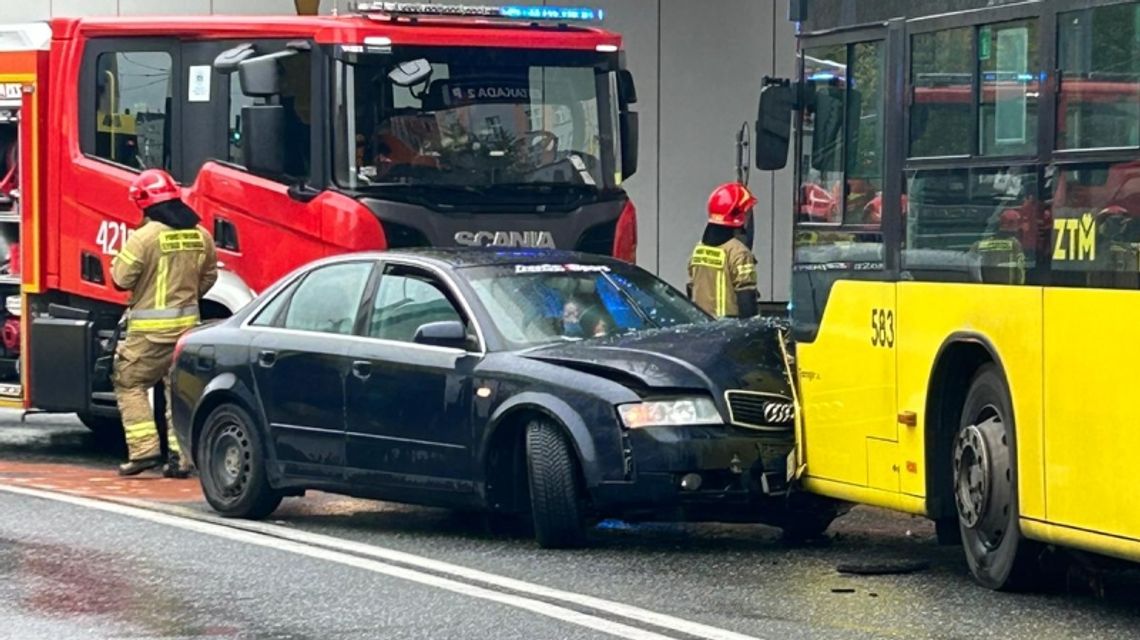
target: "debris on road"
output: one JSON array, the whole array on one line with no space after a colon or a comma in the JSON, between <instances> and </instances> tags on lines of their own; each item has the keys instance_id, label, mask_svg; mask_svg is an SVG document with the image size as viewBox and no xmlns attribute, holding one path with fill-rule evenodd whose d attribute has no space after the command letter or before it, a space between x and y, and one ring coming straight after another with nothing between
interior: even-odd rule
<instances>
[{"instance_id":1,"label":"debris on road","mask_svg":"<svg viewBox=\"0 0 1140 640\"><path fill-rule=\"evenodd\" d=\"M884 575L913 573L930 569L930 562L922 560L881 560L877 561L848 563L841 563L835 567L838 573L860 575Z\"/></svg>"}]
</instances>

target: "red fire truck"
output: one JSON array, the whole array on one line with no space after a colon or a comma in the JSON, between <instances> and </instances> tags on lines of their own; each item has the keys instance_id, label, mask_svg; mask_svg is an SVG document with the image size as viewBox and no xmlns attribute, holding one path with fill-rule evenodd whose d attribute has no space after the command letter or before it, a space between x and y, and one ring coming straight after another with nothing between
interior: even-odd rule
<instances>
[{"instance_id":1,"label":"red fire truck","mask_svg":"<svg viewBox=\"0 0 1140 640\"><path fill-rule=\"evenodd\" d=\"M131 179L143 168L165 168L184 185L185 197L215 236L223 274L202 305L204 318L229 315L272 281L311 259L347 251L415 246L479 245L564 248L636 258L636 212L621 186L637 167L636 90L625 66L620 36L580 22L600 19L601 11L589 9L376 2L340 16L59 19L46 23L0 27L0 302L0 406L76 413L96 432L118 429L114 399L105 377L94 375L102 347L121 315L125 298L110 282L110 261L140 218L125 196Z\"/></svg>"}]
</instances>

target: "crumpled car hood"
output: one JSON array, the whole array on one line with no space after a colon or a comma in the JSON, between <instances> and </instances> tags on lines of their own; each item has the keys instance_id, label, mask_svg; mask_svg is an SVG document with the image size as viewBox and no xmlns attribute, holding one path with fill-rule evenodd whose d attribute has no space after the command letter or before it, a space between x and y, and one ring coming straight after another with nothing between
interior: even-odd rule
<instances>
[{"instance_id":1,"label":"crumpled car hood","mask_svg":"<svg viewBox=\"0 0 1140 640\"><path fill-rule=\"evenodd\" d=\"M782 323L768 319L751 319L743 321L733 320L630 333L606 338L543 346L520 354L525 357L589 372L621 382L650 389L707 389L716 396L729 389L744 389L788 394L787 378L779 342Z\"/></svg>"}]
</instances>

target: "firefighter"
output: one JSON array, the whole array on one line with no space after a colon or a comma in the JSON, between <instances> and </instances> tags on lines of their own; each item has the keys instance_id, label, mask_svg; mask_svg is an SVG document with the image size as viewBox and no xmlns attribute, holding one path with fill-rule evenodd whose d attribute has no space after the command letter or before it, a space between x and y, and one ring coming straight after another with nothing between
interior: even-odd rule
<instances>
[{"instance_id":1,"label":"firefighter","mask_svg":"<svg viewBox=\"0 0 1140 640\"><path fill-rule=\"evenodd\" d=\"M1026 253L1018 237L1023 237L1026 221L1017 209L1006 209L998 217L997 228L994 233L975 242L970 249L977 262L979 272L978 277L981 282L1005 284L1024 284L1026 279Z\"/></svg>"},{"instance_id":2,"label":"firefighter","mask_svg":"<svg viewBox=\"0 0 1140 640\"><path fill-rule=\"evenodd\" d=\"M689 263L689 296L699 307L718 318L731 317L747 318L758 314L756 258L740 237L757 200L743 184L727 183L715 189L708 201L708 221L701 242L696 246Z\"/></svg>"},{"instance_id":3,"label":"firefighter","mask_svg":"<svg viewBox=\"0 0 1140 640\"><path fill-rule=\"evenodd\" d=\"M162 465L159 432L147 393L160 382L164 382L166 397L166 419L170 456L163 469L163 475L170 477L188 477L190 456L185 456L171 426L169 374L176 340L199 321L199 300L217 280L217 258L213 240L199 224L199 217L180 199L180 189L165 171L150 169L142 172L130 186L129 197L143 213L143 222L128 238L123 248L112 261L112 278L116 287L131 293L126 314L126 333L115 354L112 378L124 427L129 459L119 467L119 475L130 476Z\"/></svg>"}]
</instances>

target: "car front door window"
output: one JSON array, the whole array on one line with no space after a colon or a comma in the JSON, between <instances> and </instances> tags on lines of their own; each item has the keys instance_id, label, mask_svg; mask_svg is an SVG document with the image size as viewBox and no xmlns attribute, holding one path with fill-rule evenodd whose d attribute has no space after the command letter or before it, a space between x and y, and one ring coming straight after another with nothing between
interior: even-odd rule
<instances>
[{"instance_id":1,"label":"car front door window","mask_svg":"<svg viewBox=\"0 0 1140 640\"><path fill-rule=\"evenodd\" d=\"M444 285L430 274L418 271L393 269L383 276L374 300L368 328L368 336L375 338L403 342L413 342L418 328L425 324L446 321L463 321L462 317L449 298Z\"/></svg>"}]
</instances>

